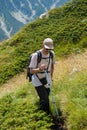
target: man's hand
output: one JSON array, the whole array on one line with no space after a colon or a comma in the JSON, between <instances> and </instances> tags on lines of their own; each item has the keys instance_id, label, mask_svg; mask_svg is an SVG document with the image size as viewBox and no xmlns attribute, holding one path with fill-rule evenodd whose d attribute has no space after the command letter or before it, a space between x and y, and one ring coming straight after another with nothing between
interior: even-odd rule
<instances>
[{"instance_id":1,"label":"man's hand","mask_svg":"<svg viewBox=\"0 0 87 130\"><path fill-rule=\"evenodd\" d=\"M42 71L44 71L47 67L47 65L45 64L43 64L38 68Z\"/></svg>"}]
</instances>

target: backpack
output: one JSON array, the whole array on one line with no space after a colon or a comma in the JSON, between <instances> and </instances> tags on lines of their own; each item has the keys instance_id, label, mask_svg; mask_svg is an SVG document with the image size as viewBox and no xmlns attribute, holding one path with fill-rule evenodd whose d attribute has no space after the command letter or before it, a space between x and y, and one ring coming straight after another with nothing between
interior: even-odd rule
<instances>
[{"instance_id":1,"label":"backpack","mask_svg":"<svg viewBox=\"0 0 87 130\"><path fill-rule=\"evenodd\" d=\"M29 82L33 81L32 80L32 75L34 75L30 73L30 69L29 66L31 61L32 55L31 53L31 56L30 56L28 65L27 70L26 79L30 78L29 79ZM37 52L37 67L40 62L42 58L42 55L41 51L37 51L36 54ZM50 50L50 57L52 60L53 62L53 54Z\"/></svg>"}]
</instances>

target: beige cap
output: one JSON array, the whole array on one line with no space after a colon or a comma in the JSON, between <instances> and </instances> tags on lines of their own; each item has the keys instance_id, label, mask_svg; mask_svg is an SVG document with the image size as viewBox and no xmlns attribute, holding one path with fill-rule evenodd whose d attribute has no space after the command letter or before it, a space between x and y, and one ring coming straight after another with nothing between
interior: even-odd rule
<instances>
[{"instance_id":1,"label":"beige cap","mask_svg":"<svg viewBox=\"0 0 87 130\"><path fill-rule=\"evenodd\" d=\"M50 38L46 38L43 42L45 48L48 49L54 49L53 44L53 40Z\"/></svg>"}]
</instances>

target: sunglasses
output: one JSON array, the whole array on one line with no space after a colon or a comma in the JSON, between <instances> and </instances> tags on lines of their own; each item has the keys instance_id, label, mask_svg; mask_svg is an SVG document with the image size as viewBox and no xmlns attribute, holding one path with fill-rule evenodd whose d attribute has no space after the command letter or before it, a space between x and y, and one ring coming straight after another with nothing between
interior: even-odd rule
<instances>
[{"instance_id":1,"label":"sunglasses","mask_svg":"<svg viewBox=\"0 0 87 130\"><path fill-rule=\"evenodd\" d=\"M53 49L50 49L44 48L49 51Z\"/></svg>"}]
</instances>

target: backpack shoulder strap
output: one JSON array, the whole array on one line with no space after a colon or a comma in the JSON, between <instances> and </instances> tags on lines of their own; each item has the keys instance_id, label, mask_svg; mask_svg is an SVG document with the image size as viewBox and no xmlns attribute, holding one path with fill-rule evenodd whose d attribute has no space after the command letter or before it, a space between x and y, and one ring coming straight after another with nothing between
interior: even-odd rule
<instances>
[{"instance_id":1,"label":"backpack shoulder strap","mask_svg":"<svg viewBox=\"0 0 87 130\"><path fill-rule=\"evenodd\" d=\"M42 58L42 55L41 51L37 51L36 54L37 52L37 67L40 62Z\"/></svg>"},{"instance_id":2,"label":"backpack shoulder strap","mask_svg":"<svg viewBox=\"0 0 87 130\"><path fill-rule=\"evenodd\" d=\"M40 50L35 52L37 53L37 65L37 67L40 62L42 58L42 54ZM52 60L53 63L53 56L54 56L52 51L50 51L50 57Z\"/></svg>"},{"instance_id":3,"label":"backpack shoulder strap","mask_svg":"<svg viewBox=\"0 0 87 130\"><path fill-rule=\"evenodd\" d=\"M52 60L53 62L53 56L54 56L52 51L50 51L50 57Z\"/></svg>"}]
</instances>

